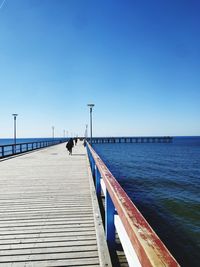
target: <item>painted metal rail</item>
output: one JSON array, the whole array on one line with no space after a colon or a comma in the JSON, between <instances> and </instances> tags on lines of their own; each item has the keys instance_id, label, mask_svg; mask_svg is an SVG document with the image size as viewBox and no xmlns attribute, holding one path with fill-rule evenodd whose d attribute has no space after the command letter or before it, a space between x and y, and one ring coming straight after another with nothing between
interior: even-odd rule
<instances>
[{"instance_id":1,"label":"painted metal rail","mask_svg":"<svg viewBox=\"0 0 200 267\"><path fill-rule=\"evenodd\" d=\"M87 142L87 150L91 168L95 183L97 197L101 202L102 191L105 197L105 229L107 241L111 256L116 247L115 238L116 231L117 232L125 254L129 265L133 267L176 267L180 266L156 234L142 215L130 199L112 174L98 155Z\"/></svg>"},{"instance_id":2,"label":"painted metal rail","mask_svg":"<svg viewBox=\"0 0 200 267\"><path fill-rule=\"evenodd\" d=\"M66 139L62 138L64 139L46 140L31 142L29 142L14 144L1 145L0 148L0 158L3 158L27 152L34 150L43 148L62 143L67 141L69 139Z\"/></svg>"}]
</instances>

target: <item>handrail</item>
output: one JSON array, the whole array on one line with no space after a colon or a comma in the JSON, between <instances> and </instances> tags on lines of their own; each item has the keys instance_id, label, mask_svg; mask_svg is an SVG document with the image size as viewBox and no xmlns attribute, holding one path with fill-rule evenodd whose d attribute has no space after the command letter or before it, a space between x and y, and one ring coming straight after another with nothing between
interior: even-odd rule
<instances>
[{"instance_id":1,"label":"handrail","mask_svg":"<svg viewBox=\"0 0 200 267\"><path fill-rule=\"evenodd\" d=\"M67 141L67 139L57 139L55 140L44 140L38 141L28 142L13 144L0 145L0 159L3 158L23 153L37 149L43 148L54 145L62 143Z\"/></svg>"},{"instance_id":2,"label":"handrail","mask_svg":"<svg viewBox=\"0 0 200 267\"><path fill-rule=\"evenodd\" d=\"M126 232L120 236L127 235L128 241L123 241L120 239L129 263L129 266L156 267L176 267L180 266L168 250L133 203L117 181L104 163L87 141L87 149L90 163L96 186L97 196L100 197L101 191L104 191L106 203L105 204L105 222L106 236L109 249L111 252L115 245L115 230L120 228L122 226ZM118 228L117 223L119 221L123 224ZM137 258L133 264L133 258L135 254ZM131 243L128 245L127 251L125 251L127 243ZM119 220L115 218L118 214ZM133 253L129 253L131 249Z\"/></svg>"}]
</instances>

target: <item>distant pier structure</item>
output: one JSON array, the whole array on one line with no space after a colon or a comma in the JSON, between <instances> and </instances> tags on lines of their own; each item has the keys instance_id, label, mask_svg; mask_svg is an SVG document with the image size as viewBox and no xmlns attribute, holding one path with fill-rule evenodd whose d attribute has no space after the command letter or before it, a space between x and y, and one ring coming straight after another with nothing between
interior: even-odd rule
<instances>
[{"instance_id":1,"label":"distant pier structure","mask_svg":"<svg viewBox=\"0 0 200 267\"><path fill-rule=\"evenodd\" d=\"M93 137L92 139L92 143L98 144L99 143L172 143L173 141L173 137L167 136L161 136L163 137L157 136L159 137Z\"/></svg>"}]
</instances>

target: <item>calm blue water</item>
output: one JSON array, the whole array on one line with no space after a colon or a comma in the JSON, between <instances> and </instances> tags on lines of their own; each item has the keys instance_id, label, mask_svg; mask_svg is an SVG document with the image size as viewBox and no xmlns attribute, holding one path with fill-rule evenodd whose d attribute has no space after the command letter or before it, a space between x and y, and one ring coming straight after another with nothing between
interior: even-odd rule
<instances>
[{"instance_id":1,"label":"calm blue water","mask_svg":"<svg viewBox=\"0 0 200 267\"><path fill-rule=\"evenodd\" d=\"M176 137L173 143L169 144L96 144L93 146L127 193L162 240L180 264L185 267L200 267L200 169L200 137Z\"/></svg>"}]
</instances>

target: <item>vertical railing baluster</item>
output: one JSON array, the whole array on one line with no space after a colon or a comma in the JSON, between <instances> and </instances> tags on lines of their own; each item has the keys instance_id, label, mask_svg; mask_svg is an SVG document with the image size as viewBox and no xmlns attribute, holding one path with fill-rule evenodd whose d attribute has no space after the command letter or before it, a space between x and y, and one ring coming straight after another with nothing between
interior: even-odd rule
<instances>
[{"instance_id":1,"label":"vertical railing baluster","mask_svg":"<svg viewBox=\"0 0 200 267\"><path fill-rule=\"evenodd\" d=\"M1 152L0 157L3 157L3 147L1 147Z\"/></svg>"},{"instance_id":2,"label":"vertical railing baluster","mask_svg":"<svg viewBox=\"0 0 200 267\"><path fill-rule=\"evenodd\" d=\"M95 163L95 182L96 190L97 198L100 199L101 195L101 186L100 182L101 176L99 171Z\"/></svg>"},{"instance_id":3,"label":"vertical railing baluster","mask_svg":"<svg viewBox=\"0 0 200 267\"><path fill-rule=\"evenodd\" d=\"M94 179L95 177L95 164L94 159L95 158L91 157L92 169L92 175Z\"/></svg>"},{"instance_id":4,"label":"vertical railing baluster","mask_svg":"<svg viewBox=\"0 0 200 267\"><path fill-rule=\"evenodd\" d=\"M115 227L114 222L115 208L111 198L106 188L105 205L105 226L106 238L108 245L109 250L111 254L113 254L115 250L116 245L115 244Z\"/></svg>"}]
</instances>

